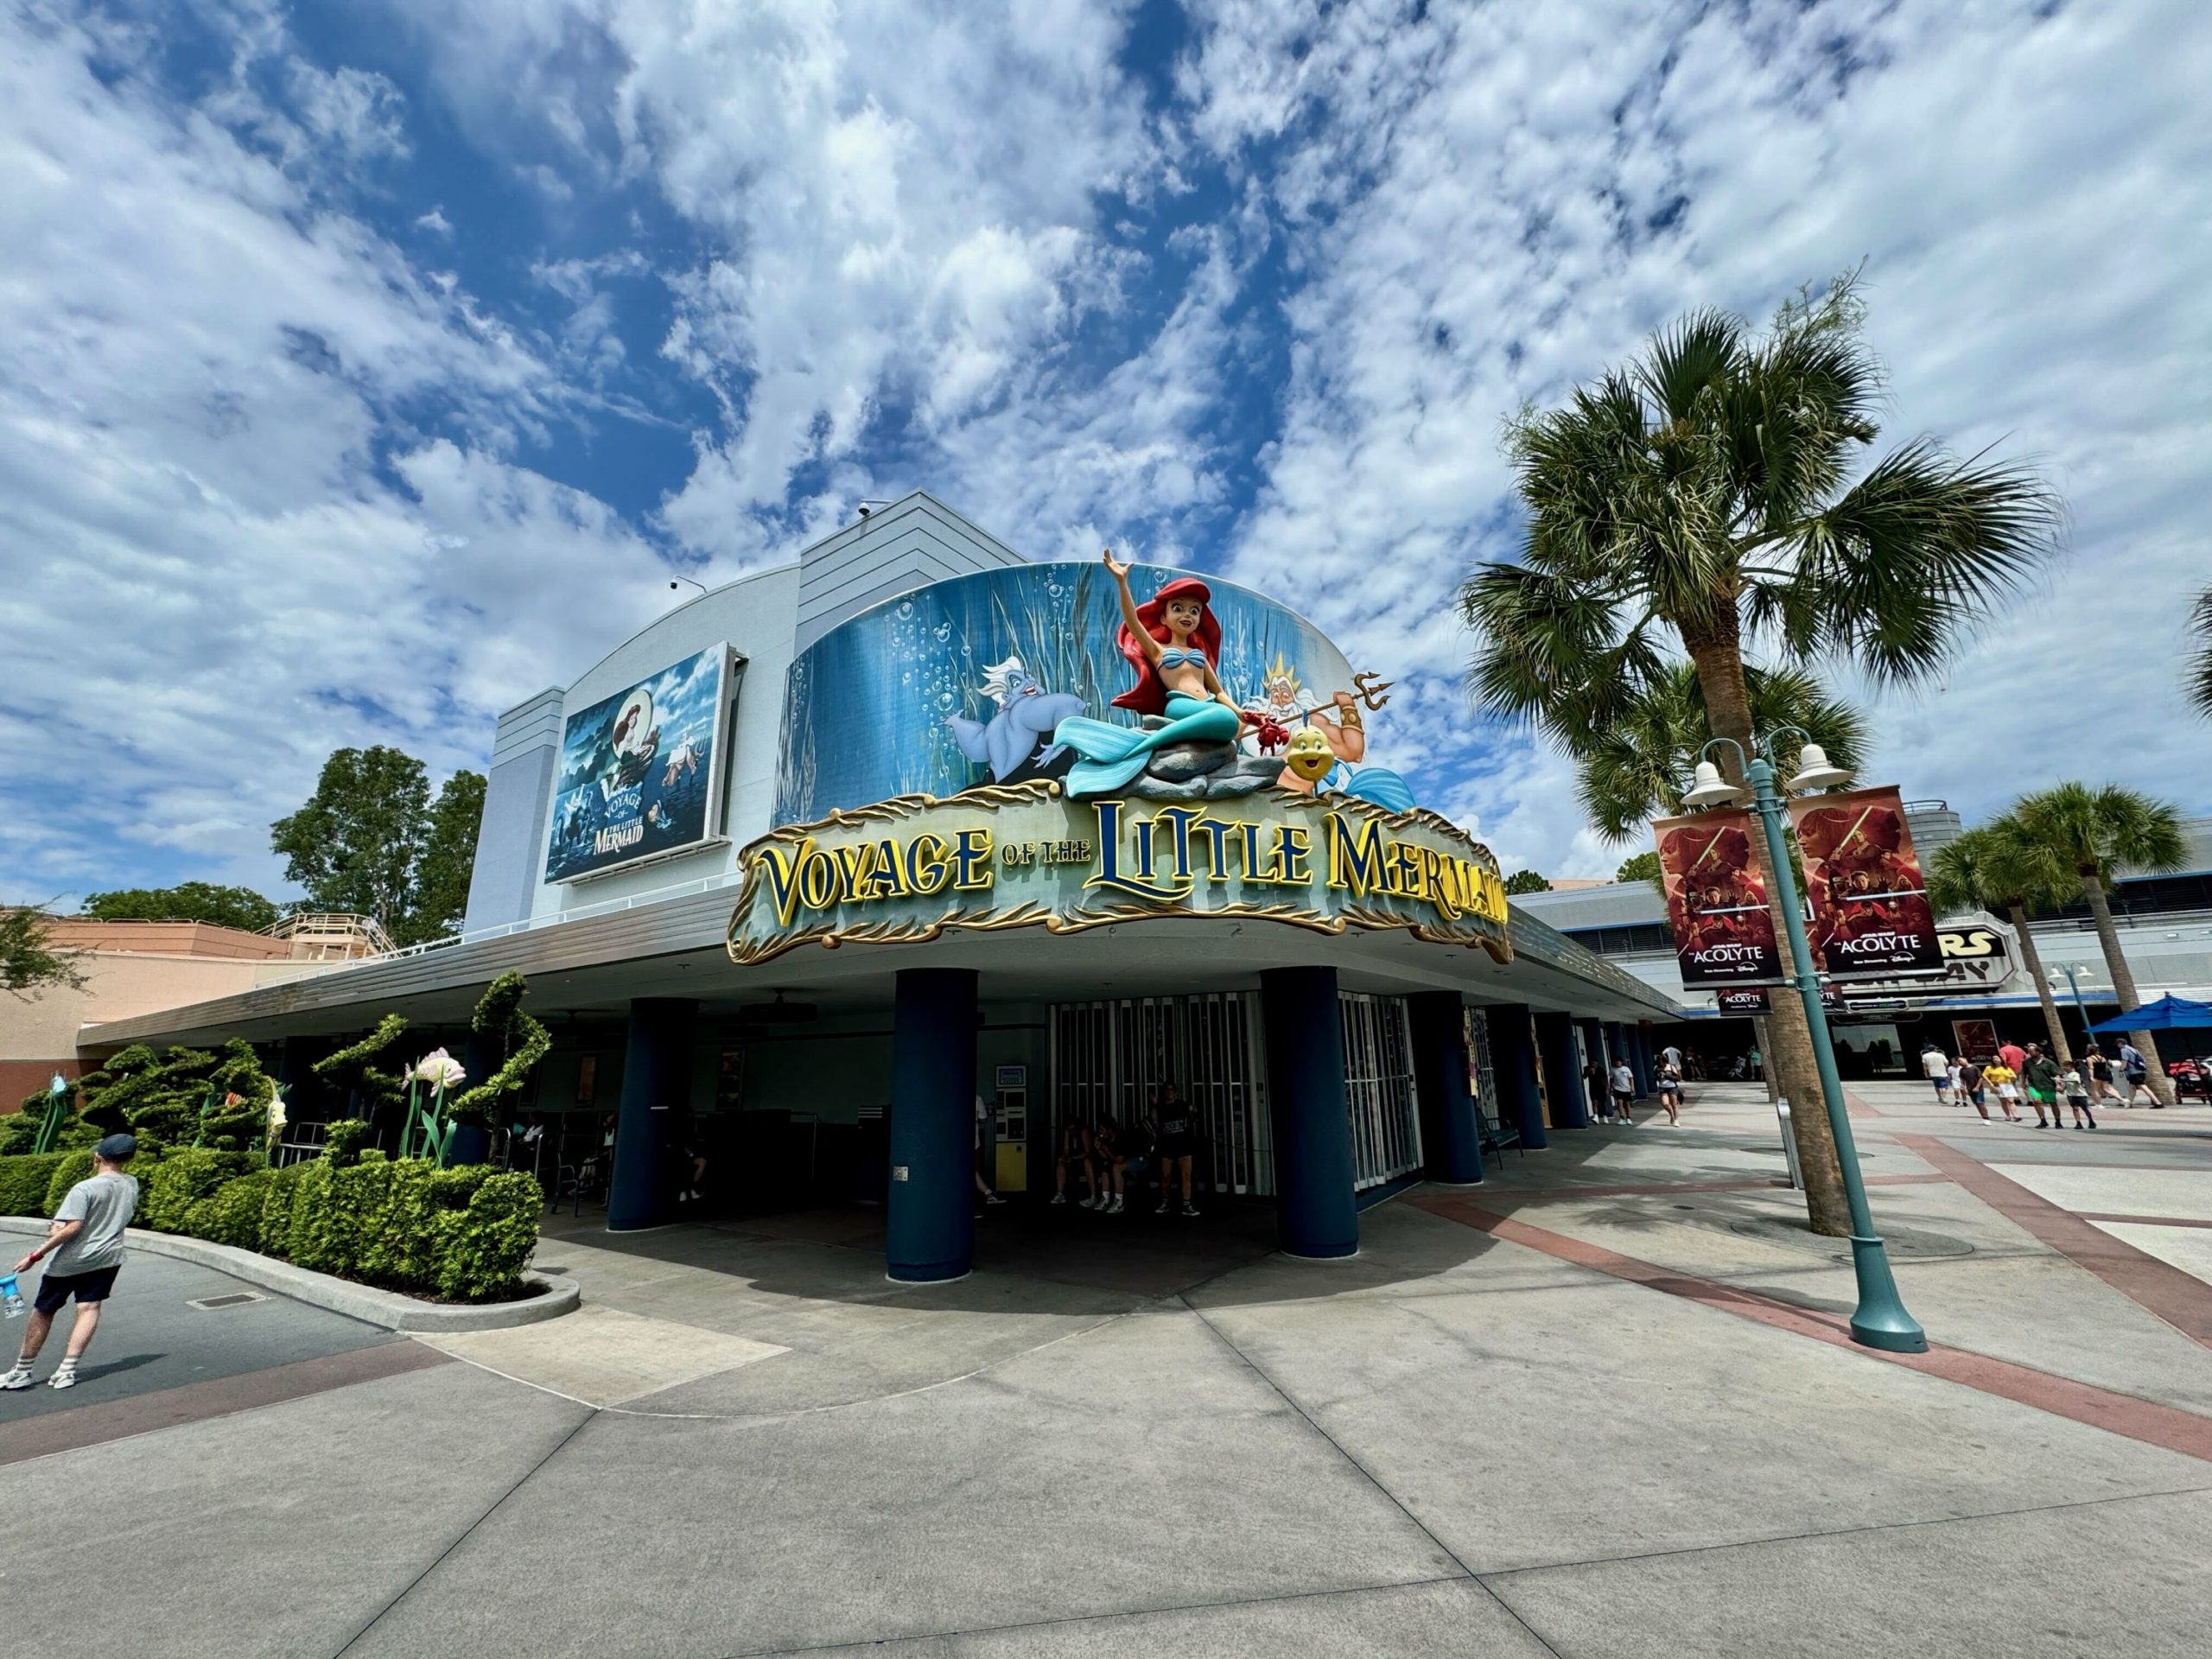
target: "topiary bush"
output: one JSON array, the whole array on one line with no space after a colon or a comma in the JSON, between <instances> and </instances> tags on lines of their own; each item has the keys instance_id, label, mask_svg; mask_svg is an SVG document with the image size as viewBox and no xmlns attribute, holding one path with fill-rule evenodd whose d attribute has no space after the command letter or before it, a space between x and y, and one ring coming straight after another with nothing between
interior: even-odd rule
<instances>
[{"instance_id":1,"label":"topiary bush","mask_svg":"<svg viewBox=\"0 0 2212 1659\"><path fill-rule=\"evenodd\" d=\"M93 1173L95 1165L92 1152L86 1147L65 1153L54 1166L48 1185L41 1213L50 1217L56 1210L70 1188ZM142 1189L141 1211L143 1208L143 1196Z\"/></svg>"},{"instance_id":2,"label":"topiary bush","mask_svg":"<svg viewBox=\"0 0 2212 1659\"><path fill-rule=\"evenodd\" d=\"M363 1145L374 1133L371 1122L358 1119L346 1119L331 1122L327 1126L321 1158L335 1167L346 1167L359 1160Z\"/></svg>"},{"instance_id":3,"label":"topiary bush","mask_svg":"<svg viewBox=\"0 0 2212 1659\"><path fill-rule=\"evenodd\" d=\"M26 1154L0 1157L0 1214L38 1217L50 1214L45 1198L56 1169L68 1154L56 1152L41 1154Z\"/></svg>"},{"instance_id":4,"label":"topiary bush","mask_svg":"<svg viewBox=\"0 0 2212 1659\"><path fill-rule=\"evenodd\" d=\"M437 1271L434 1287L439 1294L455 1300L480 1300L508 1294L518 1281L537 1244L543 1192L533 1177L521 1172L494 1172L477 1180L464 1208L442 1210L435 1217Z\"/></svg>"},{"instance_id":5,"label":"topiary bush","mask_svg":"<svg viewBox=\"0 0 2212 1659\"><path fill-rule=\"evenodd\" d=\"M174 1152L143 1179L138 1219L141 1225L164 1232L189 1232L186 1219L194 1205L212 1196L226 1181L245 1173L256 1166L251 1154L188 1147Z\"/></svg>"},{"instance_id":6,"label":"topiary bush","mask_svg":"<svg viewBox=\"0 0 2212 1659\"><path fill-rule=\"evenodd\" d=\"M194 1204L187 1212L180 1231L213 1243L249 1249L258 1249L263 1210L268 1191L278 1172L257 1168L225 1181L214 1192Z\"/></svg>"},{"instance_id":7,"label":"topiary bush","mask_svg":"<svg viewBox=\"0 0 2212 1659\"><path fill-rule=\"evenodd\" d=\"M268 1172L271 1178L263 1189L264 1194L257 1248L267 1254L281 1256L289 1255L295 1201L300 1186L314 1166L302 1162Z\"/></svg>"}]
</instances>

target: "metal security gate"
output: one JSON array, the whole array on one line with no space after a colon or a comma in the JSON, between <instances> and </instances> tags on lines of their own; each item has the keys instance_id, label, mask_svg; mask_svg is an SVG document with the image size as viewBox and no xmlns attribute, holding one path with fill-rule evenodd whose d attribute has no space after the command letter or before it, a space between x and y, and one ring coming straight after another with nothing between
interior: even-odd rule
<instances>
[{"instance_id":1,"label":"metal security gate","mask_svg":"<svg viewBox=\"0 0 2212 1659\"><path fill-rule=\"evenodd\" d=\"M1351 1127L1356 1192L1379 1185L1421 1167L1422 1160L1408 1014L1403 999L1354 993L1338 994L1346 1093Z\"/></svg>"},{"instance_id":2,"label":"metal security gate","mask_svg":"<svg viewBox=\"0 0 2212 1659\"><path fill-rule=\"evenodd\" d=\"M1143 1122L1152 1091L1171 1081L1192 1106L1202 1142L1193 1179L1210 1192L1269 1196L1274 1192L1271 1145L1260 1057L1257 997L1250 992L1058 1004L1052 1009L1053 1126L1050 1155L1056 1155L1060 1127L1071 1122L1091 1125L1107 1117L1125 1127Z\"/></svg>"}]
</instances>

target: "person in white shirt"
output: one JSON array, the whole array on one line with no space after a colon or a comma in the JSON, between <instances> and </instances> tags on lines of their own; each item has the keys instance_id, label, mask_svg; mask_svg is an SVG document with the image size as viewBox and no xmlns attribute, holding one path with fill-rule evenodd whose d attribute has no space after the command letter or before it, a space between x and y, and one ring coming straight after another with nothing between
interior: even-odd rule
<instances>
[{"instance_id":1,"label":"person in white shirt","mask_svg":"<svg viewBox=\"0 0 2212 1659\"><path fill-rule=\"evenodd\" d=\"M1610 1083L1614 1114L1621 1122L1634 1128L1634 1122L1630 1109L1635 1092L1635 1077L1629 1066L1624 1061L1616 1063L1610 1074Z\"/></svg>"},{"instance_id":2,"label":"person in white shirt","mask_svg":"<svg viewBox=\"0 0 2212 1659\"><path fill-rule=\"evenodd\" d=\"M1924 1076L1932 1082L1939 1104L1947 1106L1952 1103L1954 1096L1954 1077L1952 1063L1938 1046L1931 1042L1924 1045L1921 1057Z\"/></svg>"}]
</instances>

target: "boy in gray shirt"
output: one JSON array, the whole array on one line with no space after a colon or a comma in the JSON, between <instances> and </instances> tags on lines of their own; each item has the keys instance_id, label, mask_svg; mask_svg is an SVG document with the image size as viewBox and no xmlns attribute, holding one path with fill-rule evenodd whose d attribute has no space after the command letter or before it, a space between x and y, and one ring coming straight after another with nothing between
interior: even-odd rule
<instances>
[{"instance_id":1,"label":"boy in gray shirt","mask_svg":"<svg viewBox=\"0 0 2212 1659\"><path fill-rule=\"evenodd\" d=\"M18 1358L13 1369L0 1376L0 1389L19 1390L33 1385L31 1368L50 1330L54 1313L73 1295L78 1305L63 1358L49 1381L54 1389L67 1389L77 1382L77 1366L98 1325L101 1306L111 1289L122 1262L124 1232L138 1204L139 1183L124 1171L136 1153L135 1137L125 1133L107 1135L94 1147L95 1173L69 1188L52 1222L47 1241L22 1258L14 1269L18 1274L44 1257L52 1257L42 1275Z\"/></svg>"}]
</instances>

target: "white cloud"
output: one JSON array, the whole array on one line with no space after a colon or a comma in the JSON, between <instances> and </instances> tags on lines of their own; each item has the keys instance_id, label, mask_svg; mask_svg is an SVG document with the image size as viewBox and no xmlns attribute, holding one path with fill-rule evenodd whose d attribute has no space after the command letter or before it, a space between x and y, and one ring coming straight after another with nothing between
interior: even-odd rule
<instances>
[{"instance_id":1,"label":"white cloud","mask_svg":"<svg viewBox=\"0 0 2212 1659\"><path fill-rule=\"evenodd\" d=\"M0 516L7 794L67 810L69 836L10 840L0 887L42 894L60 881L113 885L116 842L168 848L232 875L272 883L265 825L302 798L324 753L339 744L397 741L443 769L481 762L494 713L603 647L603 629L643 617L657 585L652 552L601 505L498 459L518 424L541 422L569 396L524 344L460 295L422 280L390 245L318 197L283 156L241 142L228 126L168 104L131 73L105 85L88 70L88 38L59 28L13 39L0 67L0 162L11 180L0 214L15 276L0 292ZM411 435L391 410L434 391L467 442Z\"/></svg>"}]
</instances>

